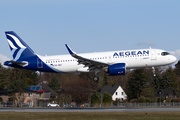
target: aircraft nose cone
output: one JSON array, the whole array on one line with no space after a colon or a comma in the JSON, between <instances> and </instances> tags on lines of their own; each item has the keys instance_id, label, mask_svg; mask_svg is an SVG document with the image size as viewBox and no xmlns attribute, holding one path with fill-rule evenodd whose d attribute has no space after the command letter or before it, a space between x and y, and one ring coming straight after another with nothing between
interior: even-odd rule
<instances>
[{"instance_id":1,"label":"aircraft nose cone","mask_svg":"<svg viewBox=\"0 0 180 120\"><path fill-rule=\"evenodd\" d=\"M174 56L173 55L171 59L173 63L177 61L177 58Z\"/></svg>"}]
</instances>

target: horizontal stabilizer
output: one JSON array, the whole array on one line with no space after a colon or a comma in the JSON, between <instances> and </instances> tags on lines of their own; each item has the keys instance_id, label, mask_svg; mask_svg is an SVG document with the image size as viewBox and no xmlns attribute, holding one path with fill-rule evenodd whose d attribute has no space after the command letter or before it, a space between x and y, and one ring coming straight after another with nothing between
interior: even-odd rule
<instances>
[{"instance_id":1,"label":"horizontal stabilizer","mask_svg":"<svg viewBox=\"0 0 180 120\"><path fill-rule=\"evenodd\" d=\"M24 61L23 62L15 61L8 61L4 62L4 65L10 65L11 64L21 66L27 66L28 64L28 62Z\"/></svg>"}]
</instances>

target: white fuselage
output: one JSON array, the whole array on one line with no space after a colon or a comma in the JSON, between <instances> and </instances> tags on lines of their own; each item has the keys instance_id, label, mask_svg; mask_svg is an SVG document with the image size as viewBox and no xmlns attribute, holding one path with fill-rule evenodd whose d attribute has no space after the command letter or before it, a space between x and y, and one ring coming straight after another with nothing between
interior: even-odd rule
<instances>
[{"instance_id":1,"label":"white fuselage","mask_svg":"<svg viewBox=\"0 0 180 120\"><path fill-rule=\"evenodd\" d=\"M85 58L105 63L108 63L109 65L117 63L125 63L127 69L145 67L151 67L167 65L174 63L177 59L173 55L167 54L168 52L158 49L140 49L138 50L127 50L121 51L101 52L89 53L79 54L79 55ZM39 56L42 61L47 65L52 68L53 68L58 72L62 72L66 73L71 72L89 72L89 68L84 66L83 64L80 64L76 61L78 60L70 55L59 55L57 56Z\"/></svg>"}]
</instances>

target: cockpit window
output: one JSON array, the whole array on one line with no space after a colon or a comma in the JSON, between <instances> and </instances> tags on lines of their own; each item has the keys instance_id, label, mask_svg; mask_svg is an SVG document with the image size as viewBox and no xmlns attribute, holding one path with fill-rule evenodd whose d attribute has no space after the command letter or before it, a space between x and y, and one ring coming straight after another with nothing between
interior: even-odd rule
<instances>
[{"instance_id":1,"label":"cockpit window","mask_svg":"<svg viewBox=\"0 0 180 120\"><path fill-rule=\"evenodd\" d=\"M170 53L166 52L162 52L161 55L163 56L170 55Z\"/></svg>"}]
</instances>

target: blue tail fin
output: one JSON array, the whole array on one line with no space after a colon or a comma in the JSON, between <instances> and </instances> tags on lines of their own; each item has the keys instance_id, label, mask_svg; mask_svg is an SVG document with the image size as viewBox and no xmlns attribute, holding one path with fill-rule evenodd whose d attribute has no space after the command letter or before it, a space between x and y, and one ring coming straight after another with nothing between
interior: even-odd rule
<instances>
[{"instance_id":1,"label":"blue tail fin","mask_svg":"<svg viewBox=\"0 0 180 120\"><path fill-rule=\"evenodd\" d=\"M28 57L36 55L32 49L14 32L12 31L8 31L6 32L5 33L7 38L7 42L8 41L11 52L12 52L13 60L14 61L20 60L21 58Z\"/></svg>"},{"instance_id":2,"label":"blue tail fin","mask_svg":"<svg viewBox=\"0 0 180 120\"><path fill-rule=\"evenodd\" d=\"M13 60L7 61L4 62L4 65L14 67L26 69L39 71L48 72L63 72L55 68L51 65L46 64L41 58L44 58L38 55L23 41L15 32L11 31L6 31L5 34L7 38L8 43L11 51L12 52Z\"/></svg>"}]
</instances>

